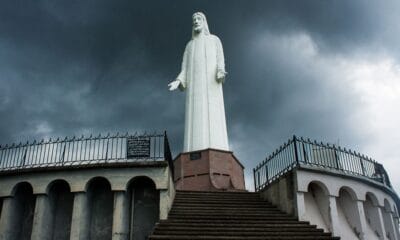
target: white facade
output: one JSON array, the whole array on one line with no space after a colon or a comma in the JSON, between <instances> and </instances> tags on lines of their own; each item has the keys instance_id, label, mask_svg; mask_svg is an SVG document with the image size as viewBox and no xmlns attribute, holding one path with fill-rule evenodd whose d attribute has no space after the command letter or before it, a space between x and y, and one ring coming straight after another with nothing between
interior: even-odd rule
<instances>
[{"instance_id":1,"label":"white facade","mask_svg":"<svg viewBox=\"0 0 400 240\"><path fill-rule=\"evenodd\" d=\"M399 240L399 218L395 200L397 198L394 194L393 190L382 184L360 177L351 177L341 174L329 171L319 170L295 169L292 173L288 174L269 186L262 192L262 196L280 207L282 210L295 215L301 220L308 221L327 232L332 232L334 236L338 236L342 239L349 240L365 239L366 240Z\"/></svg>"},{"instance_id":2,"label":"white facade","mask_svg":"<svg viewBox=\"0 0 400 240\"><path fill-rule=\"evenodd\" d=\"M31 240L37 240L50 239L47 233L50 228L47 221L51 213L49 201L49 190L54 182L62 181L68 184L70 191L73 195L73 205L70 235L70 240L88 239L82 235L88 232L88 208L91 203L89 199L88 188L93 179L102 178L110 184L112 194L114 199L112 221L112 239L121 240L126 238L129 226L128 216L130 204L127 199L127 194L129 186L135 179L149 179L154 185L159 194L159 219L167 219L168 214L175 196L175 190L171 173L167 164L148 164L142 163L135 167L112 167L72 169L53 171L43 171L31 172L0 176L0 199L2 203L0 218L0 238L5 240L14 239L12 226L11 222L14 222L16 212L14 207L15 197L15 189L21 184L25 184L31 186L36 202L35 211L33 219Z\"/></svg>"}]
</instances>

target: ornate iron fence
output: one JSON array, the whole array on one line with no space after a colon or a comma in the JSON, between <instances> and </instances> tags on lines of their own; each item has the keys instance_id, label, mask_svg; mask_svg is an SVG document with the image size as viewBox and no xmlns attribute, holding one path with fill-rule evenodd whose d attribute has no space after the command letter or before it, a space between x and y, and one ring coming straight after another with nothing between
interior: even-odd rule
<instances>
[{"instance_id":1,"label":"ornate iron fence","mask_svg":"<svg viewBox=\"0 0 400 240\"><path fill-rule=\"evenodd\" d=\"M162 161L172 159L167 137L166 133L162 134L144 134L140 135L136 134L131 135L127 133L122 135L118 133L114 135L108 134L104 136L75 137L36 142L22 144L22 143L3 146L0 146L0 172L22 169L54 167L61 166L74 166L95 164L124 163L146 161Z\"/></svg>"},{"instance_id":2,"label":"ornate iron fence","mask_svg":"<svg viewBox=\"0 0 400 240\"><path fill-rule=\"evenodd\" d=\"M281 177L281 176L295 168L299 168L307 166L316 167L322 169L339 171L344 174L356 176L361 176L384 184L391 188L392 187L387 174L383 166L370 158L357 152L329 144L320 143L295 136L279 148L253 169L255 188L256 192L260 190Z\"/></svg>"}]
</instances>

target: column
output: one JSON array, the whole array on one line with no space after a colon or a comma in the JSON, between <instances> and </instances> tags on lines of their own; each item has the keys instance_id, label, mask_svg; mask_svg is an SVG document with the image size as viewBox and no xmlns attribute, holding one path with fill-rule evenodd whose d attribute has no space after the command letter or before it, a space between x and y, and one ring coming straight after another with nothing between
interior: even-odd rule
<instances>
[{"instance_id":1,"label":"column","mask_svg":"<svg viewBox=\"0 0 400 240\"><path fill-rule=\"evenodd\" d=\"M399 216L398 218L397 213L394 217L394 218L395 234L398 240L400 240L399 225Z\"/></svg>"},{"instance_id":2,"label":"column","mask_svg":"<svg viewBox=\"0 0 400 240\"><path fill-rule=\"evenodd\" d=\"M74 199L71 228L70 240L85 240L89 239L89 227L90 229L89 222L89 204L87 198L87 194L84 192L76 192L74 198Z\"/></svg>"},{"instance_id":3,"label":"column","mask_svg":"<svg viewBox=\"0 0 400 240\"><path fill-rule=\"evenodd\" d=\"M395 240L399 240L398 236L396 232L398 231L397 228L398 230L398 226L396 226L393 218L393 212L391 212L389 213L390 219L390 224L389 229L390 227L392 232L393 238Z\"/></svg>"},{"instance_id":4,"label":"column","mask_svg":"<svg viewBox=\"0 0 400 240\"><path fill-rule=\"evenodd\" d=\"M386 236L385 231L384 222L381 210L382 209L378 206L380 205L373 206L376 208L378 224L378 232L380 236L380 239L384 240L385 238L385 234Z\"/></svg>"},{"instance_id":5,"label":"column","mask_svg":"<svg viewBox=\"0 0 400 240\"><path fill-rule=\"evenodd\" d=\"M123 191L116 191L114 194L114 210L113 215L112 240L128 240L129 238L129 199L127 195L127 192Z\"/></svg>"},{"instance_id":6,"label":"column","mask_svg":"<svg viewBox=\"0 0 400 240\"><path fill-rule=\"evenodd\" d=\"M393 215L394 214L392 210L391 212L388 213L390 217L390 221L389 221L390 226L389 226L391 229L393 237L394 240L400 240L398 237L397 233L398 231L399 226L397 225L396 227Z\"/></svg>"},{"instance_id":7,"label":"column","mask_svg":"<svg viewBox=\"0 0 400 240\"><path fill-rule=\"evenodd\" d=\"M166 189L164 190L160 190L159 209L159 216L160 220L162 220L167 219L170 207L170 202L171 200L168 194L168 190Z\"/></svg>"},{"instance_id":8,"label":"column","mask_svg":"<svg viewBox=\"0 0 400 240\"><path fill-rule=\"evenodd\" d=\"M16 215L15 207L14 198L10 196L11 197L4 197L3 200L3 204L1 216L0 221L0 239L3 240L14 240L16 233L15 234L16 229L15 227L17 223L16 223L15 219L16 221L15 213Z\"/></svg>"},{"instance_id":9,"label":"column","mask_svg":"<svg viewBox=\"0 0 400 240\"><path fill-rule=\"evenodd\" d=\"M52 236L53 222L53 216L51 204L47 195L45 194L40 194L36 196L35 212L34 210L33 224L32 229L31 240L50 240Z\"/></svg>"},{"instance_id":10,"label":"column","mask_svg":"<svg viewBox=\"0 0 400 240\"><path fill-rule=\"evenodd\" d=\"M383 218L385 233L385 235L386 237L389 233L390 239L398 240L396 235L395 232L395 228L393 219L392 214L390 211L386 211L385 207L381 207L381 210Z\"/></svg>"},{"instance_id":11,"label":"column","mask_svg":"<svg viewBox=\"0 0 400 240\"><path fill-rule=\"evenodd\" d=\"M306 210L305 205L304 192L297 192L297 194L296 198L297 204L296 203L297 209L298 219L301 221L309 221L306 218Z\"/></svg>"},{"instance_id":12,"label":"column","mask_svg":"<svg viewBox=\"0 0 400 240\"><path fill-rule=\"evenodd\" d=\"M340 228L338 214L336 198L335 196L329 196L329 203L331 222L331 231L334 237L335 236L340 236Z\"/></svg>"},{"instance_id":13,"label":"column","mask_svg":"<svg viewBox=\"0 0 400 240\"><path fill-rule=\"evenodd\" d=\"M359 215L360 221L360 234L359 236L361 240L363 240L367 238L366 234L366 230L367 226L366 218L364 210L363 201L359 200L356 201L356 202Z\"/></svg>"}]
</instances>

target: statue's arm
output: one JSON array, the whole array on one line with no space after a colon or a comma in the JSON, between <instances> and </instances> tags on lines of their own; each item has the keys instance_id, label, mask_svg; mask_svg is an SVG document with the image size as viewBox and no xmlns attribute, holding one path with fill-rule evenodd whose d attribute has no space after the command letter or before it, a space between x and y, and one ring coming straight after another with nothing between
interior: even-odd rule
<instances>
[{"instance_id":1,"label":"statue's arm","mask_svg":"<svg viewBox=\"0 0 400 240\"><path fill-rule=\"evenodd\" d=\"M179 87L179 88L182 92L185 88L186 89L187 84L186 83L186 78L187 64L187 60L189 48L189 43L186 45L185 50L183 56L181 68L181 71L177 77L176 80L180 82Z\"/></svg>"},{"instance_id":2,"label":"statue's arm","mask_svg":"<svg viewBox=\"0 0 400 240\"><path fill-rule=\"evenodd\" d=\"M217 81L220 82L224 82L225 80L226 73L225 68L225 63L223 49L222 44L219 38L217 37L215 37L216 41L217 55Z\"/></svg>"}]
</instances>

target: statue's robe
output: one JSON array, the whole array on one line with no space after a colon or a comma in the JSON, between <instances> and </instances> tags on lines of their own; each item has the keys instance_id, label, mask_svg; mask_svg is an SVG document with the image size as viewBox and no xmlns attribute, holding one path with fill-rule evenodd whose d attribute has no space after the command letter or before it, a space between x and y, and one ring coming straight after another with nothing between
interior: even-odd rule
<instances>
[{"instance_id":1,"label":"statue's robe","mask_svg":"<svg viewBox=\"0 0 400 240\"><path fill-rule=\"evenodd\" d=\"M184 152L200 150L210 148L222 150L229 150L225 114L222 85L217 79L217 71L221 71L225 73L225 66L222 45L218 37L210 34L200 34L192 39L186 46L183 58L182 69L177 78L180 82L180 89L186 91L184 147Z\"/></svg>"}]
</instances>

